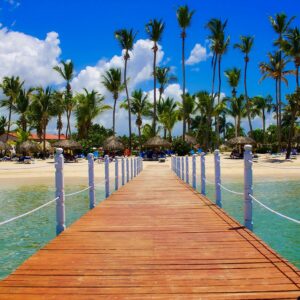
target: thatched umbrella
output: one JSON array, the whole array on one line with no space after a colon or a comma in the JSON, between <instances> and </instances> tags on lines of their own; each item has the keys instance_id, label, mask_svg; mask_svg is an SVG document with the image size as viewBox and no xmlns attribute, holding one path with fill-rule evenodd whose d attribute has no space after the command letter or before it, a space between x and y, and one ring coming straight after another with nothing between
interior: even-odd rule
<instances>
[{"instance_id":1,"label":"thatched umbrella","mask_svg":"<svg viewBox=\"0 0 300 300\"><path fill-rule=\"evenodd\" d=\"M155 148L162 147L170 147L171 145L171 143L164 139L159 136L156 136L151 138L143 145L148 148L153 147L157 147Z\"/></svg>"},{"instance_id":2,"label":"thatched umbrella","mask_svg":"<svg viewBox=\"0 0 300 300\"><path fill-rule=\"evenodd\" d=\"M241 145L252 144L250 145L256 144L255 140L251 139L253 138L240 136L238 137L233 138L228 141L227 140L227 144L234 145Z\"/></svg>"},{"instance_id":3,"label":"thatched umbrella","mask_svg":"<svg viewBox=\"0 0 300 300\"><path fill-rule=\"evenodd\" d=\"M52 146L56 148L60 148L72 150L80 150L82 149L82 145L75 141L69 140L60 140L56 142L52 145Z\"/></svg>"},{"instance_id":4,"label":"thatched umbrella","mask_svg":"<svg viewBox=\"0 0 300 300\"><path fill-rule=\"evenodd\" d=\"M39 145L39 144L36 143L32 141L27 140L29 141L26 141L20 144L19 149L22 152L30 153L39 152L41 149Z\"/></svg>"},{"instance_id":5,"label":"thatched umbrella","mask_svg":"<svg viewBox=\"0 0 300 300\"><path fill-rule=\"evenodd\" d=\"M111 151L124 150L125 148L124 144L120 141L120 139L114 136L110 136L104 141L103 145L103 149L107 151Z\"/></svg>"},{"instance_id":6,"label":"thatched umbrella","mask_svg":"<svg viewBox=\"0 0 300 300\"><path fill-rule=\"evenodd\" d=\"M8 144L1 141L0 142L0 151L7 150L11 149L11 146Z\"/></svg>"},{"instance_id":7,"label":"thatched umbrella","mask_svg":"<svg viewBox=\"0 0 300 300\"><path fill-rule=\"evenodd\" d=\"M197 141L195 137L189 135L185 135L185 140L188 144L192 145L196 145L197 143Z\"/></svg>"},{"instance_id":8,"label":"thatched umbrella","mask_svg":"<svg viewBox=\"0 0 300 300\"><path fill-rule=\"evenodd\" d=\"M45 147L47 151L50 151L52 148L51 144L47 141L45 143ZM44 147L44 146L43 142L41 142L40 141L39 146L42 150Z\"/></svg>"}]
</instances>

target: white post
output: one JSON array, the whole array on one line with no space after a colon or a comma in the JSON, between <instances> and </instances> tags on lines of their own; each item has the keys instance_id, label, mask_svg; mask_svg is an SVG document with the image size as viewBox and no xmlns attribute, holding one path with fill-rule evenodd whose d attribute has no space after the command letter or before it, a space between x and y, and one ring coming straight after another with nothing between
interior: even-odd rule
<instances>
[{"instance_id":1,"label":"white post","mask_svg":"<svg viewBox=\"0 0 300 300\"><path fill-rule=\"evenodd\" d=\"M89 153L88 156L88 174L89 192L89 205L90 209L93 209L95 206L95 189L94 170L94 155L91 153Z\"/></svg>"},{"instance_id":2,"label":"white post","mask_svg":"<svg viewBox=\"0 0 300 300\"><path fill-rule=\"evenodd\" d=\"M126 172L127 184L129 181L129 160L127 156L126 161Z\"/></svg>"},{"instance_id":3,"label":"white post","mask_svg":"<svg viewBox=\"0 0 300 300\"><path fill-rule=\"evenodd\" d=\"M126 184L125 183L125 164L124 157L122 157L121 164L122 164L121 169L122 167L122 185Z\"/></svg>"},{"instance_id":4,"label":"white post","mask_svg":"<svg viewBox=\"0 0 300 300\"><path fill-rule=\"evenodd\" d=\"M63 173L64 163L63 149L59 148L56 148L55 163L56 172L55 173L55 178L56 192L55 194L57 199L56 202L56 234L58 235L63 231L65 230L65 206L64 201L65 203L64 182L64 177Z\"/></svg>"},{"instance_id":5,"label":"white post","mask_svg":"<svg viewBox=\"0 0 300 300\"><path fill-rule=\"evenodd\" d=\"M222 207L221 194L221 185L220 187L221 181L221 177L220 162L220 158L219 151L217 148L214 152L215 170L215 192L216 204L220 207Z\"/></svg>"},{"instance_id":6,"label":"white post","mask_svg":"<svg viewBox=\"0 0 300 300\"><path fill-rule=\"evenodd\" d=\"M252 198L248 195L253 195L253 188L252 184L253 182L252 161L253 163L252 156L252 146L250 145L245 145L244 150L245 148L244 155L244 223L245 227L252 231L253 230L252 209Z\"/></svg>"},{"instance_id":7,"label":"white post","mask_svg":"<svg viewBox=\"0 0 300 300\"><path fill-rule=\"evenodd\" d=\"M131 156L131 181L133 178L133 159Z\"/></svg>"},{"instance_id":8,"label":"white post","mask_svg":"<svg viewBox=\"0 0 300 300\"><path fill-rule=\"evenodd\" d=\"M182 155L181 160L181 178L184 182L184 174L185 176L184 171L184 158Z\"/></svg>"},{"instance_id":9,"label":"white post","mask_svg":"<svg viewBox=\"0 0 300 300\"><path fill-rule=\"evenodd\" d=\"M192 157L192 186L194 190L195 188L195 191L197 187L196 184L196 156L195 153Z\"/></svg>"},{"instance_id":10,"label":"white post","mask_svg":"<svg viewBox=\"0 0 300 300\"><path fill-rule=\"evenodd\" d=\"M181 177L181 170L180 161L180 157L177 157L177 175L180 179Z\"/></svg>"},{"instance_id":11,"label":"white post","mask_svg":"<svg viewBox=\"0 0 300 300\"><path fill-rule=\"evenodd\" d=\"M137 174L136 173L136 156L134 159L134 176L135 178Z\"/></svg>"},{"instance_id":12,"label":"white post","mask_svg":"<svg viewBox=\"0 0 300 300\"><path fill-rule=\"evenodd\" d=\"M115 190L118 190L119 186L119 182L118 178L119 180L118 176L119 174L118 159L119 158L115 157Z\"/></svg>"},{"instance_id":13,"label":"white post","mask_svg":"<svg viewBox=\"0 0 300 300\"><path fill-rule=\"evenodd\" d=\"M189 184L189 158L187 154L186 157L186 183Z\"/></svg>"},{"instance_id":14,"label":"white post","mask_svg":"<svg viewBox=\"0 0 300 300\"><path fill-rule=\"evenodd\" d=\"M105 157L105 192L106 198L109 197L110 193L109 180L109 157L107 154Z\"/></svg>"},{"instance_id":15,"label":"white post","mask_svg":"<svg viewBox=\"0 0 300 300\"><path fill-rule=\"evenodd\" d=\"M205 175L206 177L205 172L205 153L201 153L201 193L202 195L206 195L206 188Z\"/></svg>"}]
</instances>

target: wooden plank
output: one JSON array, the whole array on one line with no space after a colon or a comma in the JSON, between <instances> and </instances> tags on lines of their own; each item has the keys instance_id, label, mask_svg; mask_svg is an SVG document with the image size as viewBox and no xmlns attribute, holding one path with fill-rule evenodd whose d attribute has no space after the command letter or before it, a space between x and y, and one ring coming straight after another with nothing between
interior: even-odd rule
<instances>
[{"instance_id":1,"label":"wooden plank","mask_svg":"<svg viewBox=\"0 0 300 300\"><path fill-rule=\"evenodd\" d=\"M0 299L161 299L296 299L300 294L300 271L277 254L252 233L247 230L206 198L200 195L175 177L165 165L156 164L146 168L141 174L80 219L59 236L30 258L13 273L0 283Z\"/></svg>"}]
</instances>

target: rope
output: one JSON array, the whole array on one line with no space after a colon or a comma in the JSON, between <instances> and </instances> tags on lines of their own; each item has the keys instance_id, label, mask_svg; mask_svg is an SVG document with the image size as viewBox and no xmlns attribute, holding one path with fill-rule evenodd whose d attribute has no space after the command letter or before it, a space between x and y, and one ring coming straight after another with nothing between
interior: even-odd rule
<instances>
[{"instance_id":1,"label":"rope","mask_svg":"<svg viewBox=\"0 0 300 300\"><path fill-rule=\"evenodd\" d=\"M205 182L209 184L214 185L214 184L215 183L211 182L205 178L204 177Z\"/></svg>"},{"instance_id":2,"label":"rope","mask_svg":"<svg viewBox=\"0 0 300 300\"><path fill-rule=\"evenodd\" d=\"M54 202L58 199L60 198L58 197L40 206L25 213L12 218L5 221L0 222L0 226L2 226L3 225L11 222L26 216L39 210L42 208L47 206Z\"/></svg>"},{"instance_id":3,"label":"rope","mask_svg":"<svg viewBox=\"0 0 300 300\"><path fill-rule=\"evenodd\" d=\"M4 168L0 168L0 172L2 170L25 170L32 169L43 168L47 168L52 166L54 165L48 165L44 166L40 166L24 167L20 167Z\"/></svg>"},{"instance_id":4,"label":"rope","mask_svg":"<svg viewBox=\"0 0 300 300\"><path fill-rule=\"evenodd\" d=\"M223 184L218 183L219 186L223 189L233 194L239 195L243 195L245 194L241 192L237 192L229 189L222 185Z\"/></svg>"},{"instance_id":5,"label":"rope","mask_svg":"<svg viewBox=\"0 0 300 300\"><path fill-rule=\"evenodd\" d=\"M258 200L253 196L250 193L249 195L251 198L253 200L266 209L271 212L281 217L291 221L295 223L300 224L300 221L287 216L270 208Z\"/></svg>"},{"instance_id":6,"label":"rope","mask_svg":"<svg viewBox=\"0 0 300 300\"><path fill-rule=\"evenodd\" d=\"M256 162L256 164L257 164L264 167L271 168L280 169L295 170L299 170L300 168L298 167L286 167L270 166L262 163ZM249 162L251 162L250 160Z\"/></svg>"},{"instance_id":7,"label":"rope","mask_svg":"<svg viewBox=\"0 0 300 300\"><path fill-rule=\"evenodd\" d=\"M79 194L91 188L91 186L88 187L83 189L69 194L65 194L65 196L66 198L74 195Z\"/></svg>"}]
</instances>

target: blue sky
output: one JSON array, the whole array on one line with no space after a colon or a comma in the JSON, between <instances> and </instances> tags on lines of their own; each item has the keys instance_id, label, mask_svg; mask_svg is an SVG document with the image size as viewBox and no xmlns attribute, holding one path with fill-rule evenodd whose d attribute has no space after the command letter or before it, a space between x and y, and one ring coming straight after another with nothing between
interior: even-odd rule
<instances>
[{"instance_id":1,"label":"blue sky","mask_svg":"<svg viewBox=\"0 0 300 300\"><path fill-rule=\"evenodd\" d=\"M214 17L228 20L227 32L231 38L231 45L223 61L223 70L234 66L243 68L243 57L238 51L233 49L232 45L239 41L239 35L255 35L255 43L250 58L248 76L249 96L259 95L274 94L274 83L271 79L259 84L260 74L258 68L259 62L266 60L266 53L274 49L272 43L276 37L270 25L268 17L278 12L284 12L289 16L297 16L294 25L300 26L300 2L293 0L266 0L244 1L230 0L198 1L194 0L186 1L157 0L147 1L122 1L118 0L106 1L87 0L83 1L59 0L44 1L30 0L2 0L0 15L0 22L11 30L44 40L47 33L55 31L58 35L60 43L59 45L61 52L58 59L72 59L75 64L77 73L88 66L95 66L100 59L110 60L114 55L120 55L120 50L113 34L117 28L132 28L138 31L138 39L147 39L144 27L146 22L153 18L163 19L166 23L166 28L161 44L164 55L162 62L173 67L178 78L178 83L181 84L181 48L180 31L176 18L176 9L179 5L188 4L190 8L196 10L191 27L187 30L186 53L186 59L197 42L205 46L208 33L204 26L210 18ZM207 60L191 66L187 66L187 89L192 92L211 88L211 69L210 58L205 59ZM282 90L290 93L295 87L295 77L289 76L289 87ZM148 91L152 88L152 80L146 80L138 84ZM229 95L230 90L223 76L223 86L222 91ZM242 83L237 91L243 92Z\"/></svg>"}]
</instances>

